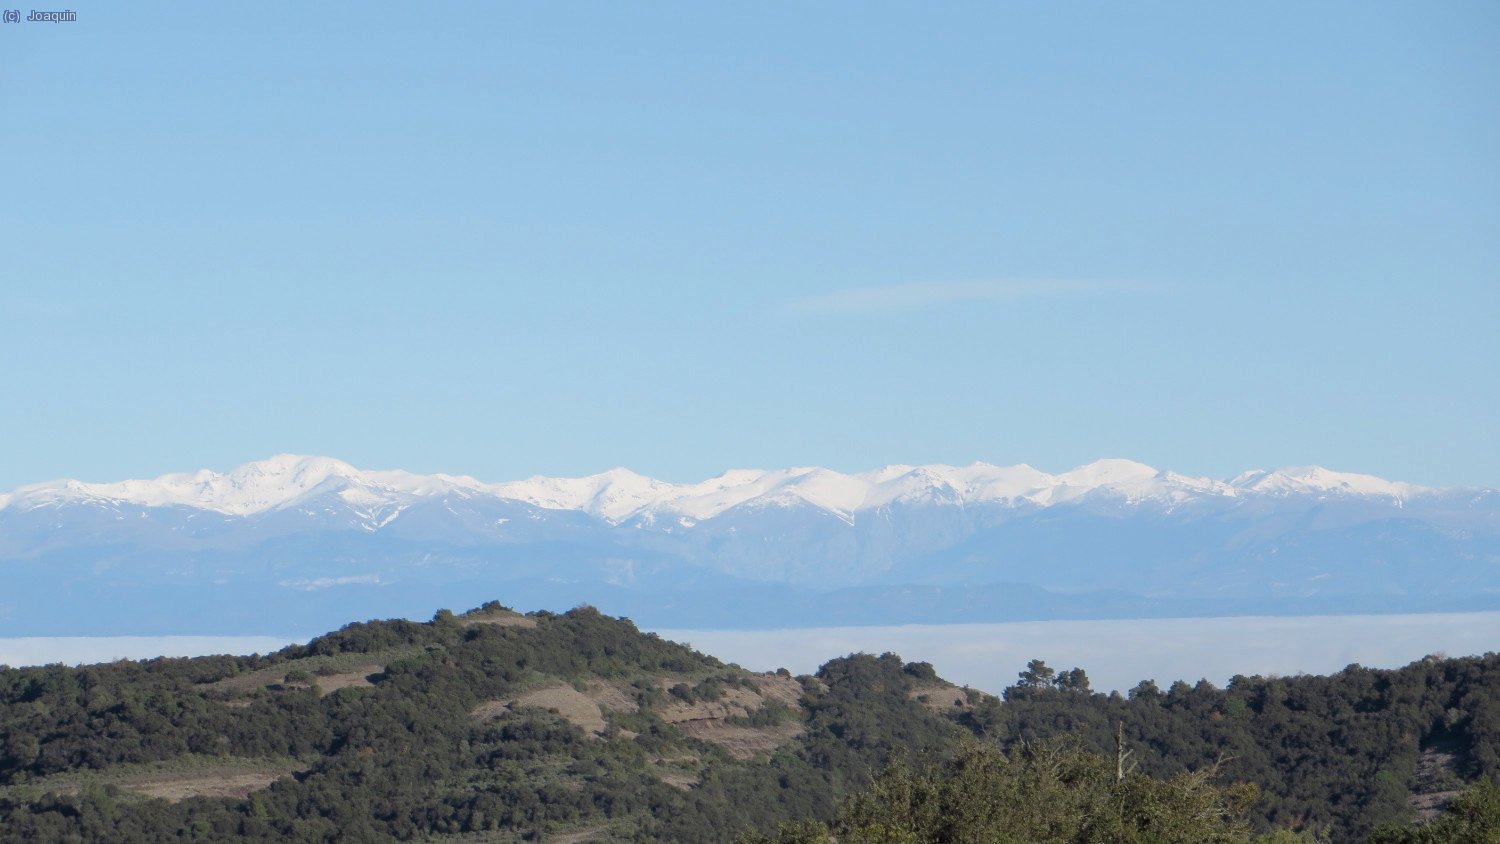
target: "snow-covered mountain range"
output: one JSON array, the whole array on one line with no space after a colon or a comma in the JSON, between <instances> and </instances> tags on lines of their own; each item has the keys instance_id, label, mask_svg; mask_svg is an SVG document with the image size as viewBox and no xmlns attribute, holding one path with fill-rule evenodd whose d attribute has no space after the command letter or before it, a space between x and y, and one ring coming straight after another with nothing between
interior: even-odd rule
<instances>
[{"instance_id":1,"label":"snow-covered mountain range","mask_svg":"<svg viewBox=\"0 0 1500 844\"><path fill-rule=\"evenodd\" d=\"M466 476L361 470L333 458L281 455L221 473L205 471L110 483L49 482L0 494L0 636L63 631L69 619L102 632L267 632L266 619L316 628L320 607L370 615L416 611L432 600L464 606L494 597L521 605L591 602L661 624L718 626L1145 614L1449 609L1500 606L1500 494L1492 489L1431 488L1314 467L1247 472L1228 480L1191 477L1125 460L1103 460L1053 475L1025 465L894 465L852 475L820 468L733 470L699 483L675 484L616 469L590 476L489 483Z\"/></svg>"},{"instance_id":2,"label":"snow-covered mountain range","mask_svg":"<svg viewBox=\"0 0 1500 844\"><path fill-rule=\"evenodd\" d=\"M1441 490L1313 466L1243 473L1229 481L1190 477L1124 459L1103 459L1056 475L1022 465L1002 467L980 462L964 467L891 465L863 473L847 474L817 467L774 470L733 470L696 484L672 484L619 468L580 478L533 477L522 481L486 483L467 476L414 474L398 470L364 471L332 458L282 454L221 473L205 470L108 484L64 480L23 487L0 498L0 507L31 509L89 502L130 504L148 507L180 506L239 516L292 507L330 492L352 506L388 514L422 498L447 496L484 497L522 502L550 510L576 510L617 525L633 519L686 518L699 521L713 518L736 506L810 505L851 521L860 513L899 503L1054 505L1098 494L1134 503L1177 504L1206 497L1239 498L1268 495L1363 496L1396 502L1436 494Z\"/></svg>"}]
</instances>

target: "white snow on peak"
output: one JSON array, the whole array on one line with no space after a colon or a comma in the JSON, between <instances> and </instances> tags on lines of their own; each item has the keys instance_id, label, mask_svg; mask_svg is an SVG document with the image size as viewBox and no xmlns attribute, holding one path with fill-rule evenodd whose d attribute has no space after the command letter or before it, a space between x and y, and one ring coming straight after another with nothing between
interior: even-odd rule
<instances>
[{"instance_id":1,"label":"white snow on peak","mask_svg":"<svg viewBox=\"0 0 1500 844\"><path fill-rule=\"evenodd\" d=\"M553 478L537 476L523 481L496 484L485 487L487 492L496 497L523 501L545 509L578 510L616 523L645 508L673 488L672 484L645 477L623 468L616 468L605 472L581 478Z\"/></svg>"},{"instance_id":2,"label":"white snow on peak","mask_svg":"<svg viewBox=\"0 0 1500 844\"><path fill-rule=\"evenodd\" d=\"M1230 482L1234 488L1259 493L1277 495L1318 494L1334 494L1387 497L1402 500L1432 492L1431 488L1406 483L1390 481L1371 475L1339 472L1316 466L1281 468L1272 472L1256 471L1243 473Z\"/></svg>"},{"instance_id":3,"label":"white snow on peak","mask_svg":"<svg viewBox=\"0 0 1500 844\"><path fill-rule=\"evenodd\" d=\"M322 493L335 492L351 504L385 503L391 499L428 495L467 485L482 487L476 480L439 475L421 476L399 471L365 473L342 461L330 458L280 454L265 460L245 464L223 474L207 470L164 475L152 480L130 480L111 483L86 483L74 480L64 480L23 487L11 494L6 504L39 507L86 499L135 504L148 507L185 506L233 515L244 515L292 505Z\"/></svg>"},{"instance_id":4,"label":"white snow on peak","mask_svg":"<svg viewBox=\"0 0 1500 844\"><path fill-rule=\"evenodd\" d=\"M1102 459L1055 476L1062 484L1072 486L1095 487L1139 483L1157 476L1158 472L1155 468L1133 461L1122 459Z\"/></svg>"},{"instance_id":5,"label":"white snow on peak","mask_svg":"<svg viewBox=\"0 0 1500 844\"><path fill-rule=\"evenodd\" d=\"M978 462L964 467L891 465L852 475L814 466L774 470L736 469L697 483L677 484L657 480L620 468L581 478L533 477L525 480L491 484L470 477L443 474L421 475L397 470L365 471L331 458L282 454L220 473L205 471L99 484L65 480L28 486L0 496L0 507L35 508L87 500L148 506L182 506L240 516L299 505L312 499L335 494L365 519L371 531L388 523L405 507L422 498L453 496L501 499L527 503L540 509L578 511L617 524L631 519L687 525L712 518L737 507L813 507L852 522L858 513L901 504L1048 506L1100 496L1129 503L1156 502L1168 506L1203 498L1240 498L1248 496L1341 495L1389 498L1399 501L1433 492L1430 488L1311 466L1247 472L1227 481L1187 476L1123 459L1104 459L1054 475L1023 464L1005 467Z\"/></svg>"}]
</instances>

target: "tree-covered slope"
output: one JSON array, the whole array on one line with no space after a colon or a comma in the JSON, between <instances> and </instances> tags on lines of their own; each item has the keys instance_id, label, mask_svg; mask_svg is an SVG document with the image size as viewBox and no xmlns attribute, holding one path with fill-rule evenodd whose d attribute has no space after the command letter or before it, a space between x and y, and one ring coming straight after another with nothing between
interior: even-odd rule
<instances>
[{"instance_id":1,"label":"tree-covered slope","mask_svg":"<svg viewBox=\"0 0 1500 844\"><path fill-rule=\"evenodd\" d=\"M1163 778L1217 764L1225 780L1255 782L1264 794L1256 809L1259 826L1309 830L1336 841L1359 840L1378 823L1404 820L1420 807L1432 811L1448 800L1463 783L1500 774L1500 654L1453 659L1430 657L1398 670L1376 670L1353 665L1332 676L1236 677L1222 690L1203 680L1193 686L1179 680L1164 690L1145 680L1124 696L1091 693L1080 671L1048 675L1049 669L1035 661L1001 702L982 703L966 720L976 732L1008 747L1030 740L1074 734L1092 751L1111 755L1122 741L1141 772Z\"/></svg>"},{"instance_id":2,"label":"tree-covered slope","mask_svg":"<svg viewBox=\"0 0 1500 844\"><path fill-rule=\"evenodd\" d=\"M587 609L521 616L492 605L462 617L443 612L428 624L394 621L361 623L266 657L213 657L0 671L0 838L7 840L377 840L477 834L476 840L522 840L573 829L606 838L691 841L721 840L798 815L826 816L845 783L863 783L894 746L940 749L959 732L952 722L905 695L910 680L898 660L847 659L825 679L752 674Z\"/></svg>"},{"instance_id":3,"label":"tree-covered slope","mask_svg":"<svg viewBox=\"0 0 1500 844\"><path fill-rule=\"evenodd\" d=\"M1434 807L1465 781L1497 772L1500 657L1424 661L1399 671L1349 670L1333 677L1239 678L1227 689L1177 684L1162 692L1144 683L1128 698L1091 693L1081 670L1054 675L1038 663L1004 700L944 683L927 664L861 654L832 660L814 676L751 673L588 609L523 615L490 604L460 616L441 610L431 622L363 622L269 656L162 659L91 666L0 669L0 841L210 841L548 840L729 841L740 835L771 835L787 821L833 822L865 788L895 781L885 767L893 757L909 760L912 771L937 771L966 759L1016 758L1066 736L1077 755L1068 763L1093 777L1124 753L1139 780L1130 794L1172 796L1184 776L1239 796L1252 784L1261 796L1224 819L1226 834L1296 830L1336 841L1360 840L1380 822L1410 818L1412 789L1427 791ZM1185 797L1221 806L1217 791Z\"/></svg>"}]
</instances>

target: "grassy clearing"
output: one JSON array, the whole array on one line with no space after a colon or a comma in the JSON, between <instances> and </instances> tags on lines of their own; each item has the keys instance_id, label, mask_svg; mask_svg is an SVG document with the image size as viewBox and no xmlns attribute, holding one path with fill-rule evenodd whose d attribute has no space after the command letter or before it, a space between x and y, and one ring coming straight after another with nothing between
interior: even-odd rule
<instances>
[{"instance_id":1,"label":"grassy clearing","mask_svg":"<svg viewBox=\"0 0 1500 844\"><path fill-rule=\"evenodd\" d=\"M651 760L648 767L648 772L668 785L683 791L687 791L701 784L703 764L697 755L680 755L672 757L657 756Z\"/></svg>"},{"instance_id":2,"label":"grassy clearing","mask_svg":"<svg viewBox=\"0 0 1500 844\"><path fill-rule=\"evenodd\" d=\"M465 626L484 624L530 628L537 628L537 623L536 619L511 610L473 610L458 617L459 623Z\"/></svg>"},{"instance_id":3,"label":"grassy clearing","mask_svg":"<svg viewBox=\"0 0 1500 844\"><path fill-rule=\"evenodd\" d=\"M346 653L334 655L320 655L291 660L274 666L200 685L199 689L207 693L219 693L229 698L241 697L281 682L289 672L303 671L316 676L321 672L332 676L358 674L360 679L371 673L375 673L395 661L422 654L424 649L421 645L368 653ZM343 685L357 685L360 683L350 682Z\"/></svg>"},{"instance_id":4,"label":"grassy clearing","mask_svg":"<svg viewBox=\"0 0 1500 844\"><path fill-rule=\"evenodd\" d=\"M603 733L607 725L599 704L593 699L566 683L557 682L550 685L535 687L513 698L499 699L482 702L471 711L471 717L482 723L506 716L520 707L535 707L554 712L594 736Z\"/></svg>"},{"instance_id":5,"label":"grassy clearing","mask_svg":"<svg viewBox=\"0 0 1500 844\"><path fill-rule=\"evenodd\" d=\"M916 700L933 712L940 715L950 715L959 714L972 708L966 690L952 684L937 682L927 682L916 685L909 693L909 697Z\"/></svg>"},{"instance_id":6,"label":"grassy clearing","mask_svg":"<svg viewBox=\"0 0 1500 844\"><path fill-rule=\"evenodd\" d=\"M368 663L348 672L315 674L315 680L320 696L326 696L343 688L364 688L373 687L374 683L369 679L383 673L386 665L380 663Z\"/></svg>"},{"instance_id":7,"label":"grassy clearing","mask_svg":"<svg viewBox=\"0 0 1500 844\"><path fill-rule=\"evenodd\" d=\"M117 766L100 770L63 773L0 787L0 797L21 802L33 802L46 793L78 793L89 787L114 786L124 794L146 799L158 797L175 801L196 795L239 797L266 786L276 779L308 766L309 762L288 757L268 757L250 758L189 755L170 760Z\"/></svg>"},{"instance_id":8,"label":"grassy clearing","mask_svg":"<svg viewBox=\"0 0 1500 844\"><path fill-rule=\"evenodd\" d=\"M560 684L531 691L518 697L515 702L517 706L532 706L556 712L564 718L591 734L598 735L604 731L606 724L598 704L593 700L575 689L571 685Z\"/></svg>"},{"instance_id":9,"label":"grassy clearing","mask_svg":"<svg viewBox=\"0 0 1500 844\"><path fill-rule=\"evenodd\" d=\"M803 727L799 722L763 727L750 727L731 724L716 720L686 722L677 726L689 737L721 746L735 759L748 760L761 753L768 754L793 740L803 732Z\"/></svg>"}]
</instances>

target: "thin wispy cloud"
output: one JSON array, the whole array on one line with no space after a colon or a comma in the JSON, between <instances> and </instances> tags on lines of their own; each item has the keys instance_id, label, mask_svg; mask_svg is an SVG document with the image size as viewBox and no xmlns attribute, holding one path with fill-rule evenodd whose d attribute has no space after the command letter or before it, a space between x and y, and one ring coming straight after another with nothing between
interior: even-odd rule
<instances>
[{"instance_id":1,"label":"thin wispy cloud","mask_svg":"<svg viewBox=\"0 0 1500 844\"><path fill-rule=\"evenodd\" d=\"M787 312L796 315L847 315L900 313L965 303L1003 303L1030 299L1140 290L1140 285L1125 282L1058 279L1005 279L1001 280L937 281L854 288L795 299L788 303Z\"/></svg>"}]
</instances>

